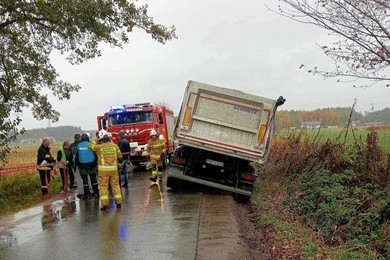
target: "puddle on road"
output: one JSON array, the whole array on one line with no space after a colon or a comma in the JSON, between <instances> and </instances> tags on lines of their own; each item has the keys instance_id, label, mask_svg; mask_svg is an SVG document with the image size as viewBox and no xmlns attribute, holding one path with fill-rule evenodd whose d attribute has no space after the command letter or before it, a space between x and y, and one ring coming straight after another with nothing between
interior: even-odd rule
<instances>
[{"instance_id":1,"label":"puddle on road","mask_svg":"<svg viewBox=\"0 0 390 260\"><path fill-rule=\"evenodd\" d=\"M64 220L72 215L76 210L76 203L73 199L72 201L68 200L63 200L65 201L58 201L54 203L48 205L44 205L43 208L44 214L41 219L42 229L44 230L51 227L53 223L57 223Z\"/></svg>"},{"instance_id":2,"label":"puddle on road","mask_svg":"<svg viewBox=\"0 0 390 260\"><path fill-rule=\"evenodd\" d=\"M65 220L74 214L77 210L75 198L73 197L67 197L69 198L52 202L52 203L27 209L15 214L11 223L10 226L0 233L0 251L8 247L12 247L30 240L34 238L39 233L46 229L50 228L53 224L57 224Z\"/></svg>"},{"instance_id":3,"label":"puddle on road","mask_svg":"<svg viewBox=\"0 0 390 260\"><path fill-rule=\"evenodd\" d=\"M164 200L164 196L163 194L164 190L160 182L155 182L157 183L152 183L148 188L147 186L144 188L148 190L142 202L142 207L141 211L145 213L149 207L151 203L151 201L158 201L160 202L160 206L161 212L163 215L165 211Z\"/></svg>"}]
</instances>

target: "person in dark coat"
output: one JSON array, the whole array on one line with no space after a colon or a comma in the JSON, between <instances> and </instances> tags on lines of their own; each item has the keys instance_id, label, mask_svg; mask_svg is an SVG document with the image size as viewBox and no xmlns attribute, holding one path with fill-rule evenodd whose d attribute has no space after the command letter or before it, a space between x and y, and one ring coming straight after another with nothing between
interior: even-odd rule
<instances>
[{"instance_id":1,"label":"person in dark coat","mask_svg":"<svg viewBox=\"0 0 390 260\"><path fill-rule=\"evenodd\" d=\"M70 145L70 149L72 156L71 169L73 173L77 180L77 182L78 192L77 197L80 198L82 197L84 193L83 182L81 176L79 172L78 166L76 166L75 159L75 158L77 151L77 147L78 145L81 141L81 135L77 133L77 134L74 135L74 142Z\"/></svg>"},{"instance_id":2,"label":"person in dark coat","mask_svg":"<svg viewBox=\"0 0 390 260\"><path fill-rule=\"evenodd\" d=\"M51 174L50 174L53 169L55 163L55 159L52 156L50 152L50 141L48 138L44 138L41 145L38 149L37 154L37 163L39 175L40 176L41 186L42 195L45 196L49 194L48 190L48 186L50 185L51 178Z\"/></svg>"},{"instance_id":3,"label":"person in dark coat","mask_svg":"<svg viewBox=\"0 0 390 260\"><path fill-rule=\"evenodd\" d=\"M125 137L125 133L123 130L118 133L119 139L118 146L123 156L122 167L120 172L121 173L119 174L124 176L124 183L123 187L128 187L128 172L127 165L129 161L130 155L130 146L128 141ZM121 182L121 176L119 176L119 182Z\"/></svg>"}]
</instances>

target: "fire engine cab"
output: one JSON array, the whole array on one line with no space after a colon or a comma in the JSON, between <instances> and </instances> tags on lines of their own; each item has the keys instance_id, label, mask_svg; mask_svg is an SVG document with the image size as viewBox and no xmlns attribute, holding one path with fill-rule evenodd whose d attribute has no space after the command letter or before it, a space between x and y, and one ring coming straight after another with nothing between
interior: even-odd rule
<instances>
[{"instance_id":1,"label":"fire engine cab","mask_svg":"<svg viewBox=\"0 0 390 260\"><path fill-rule=\"evenodd\" d=\"M112 141L118 144L118 134L122 129L125 133L125 138L129 141L131 150L130 159L133 165L138 165L142 162L146 162L146 156L147 144L150 139L150 130L155 129L160 136L160 138L164 138L167 145L167 154L170 155L173 151L174 146L172 139L174 123L173 111L163 106L152 105L149 103L143 103L139 104L115 105L110 107L110 110L103 115L97 117L98 130L105 129L112 135Z\"/></svg>"}]
</instances>

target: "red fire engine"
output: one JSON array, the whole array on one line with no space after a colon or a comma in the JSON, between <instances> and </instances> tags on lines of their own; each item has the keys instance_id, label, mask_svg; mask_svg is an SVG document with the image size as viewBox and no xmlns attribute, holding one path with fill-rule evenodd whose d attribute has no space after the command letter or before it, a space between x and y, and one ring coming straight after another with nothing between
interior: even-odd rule
<instances>
[{"instance_id":1,"label":"red fire engine","mask_svg":"<svg viewBox=\"0 0 390 260\"><path fill-rule=\"evenodd\" d=\"M169 156L173 151L173 143L172 138L174 126L174 122L173 111L163 106L152 105L149 103L143 103L141 104L119 105L111 106L109 111L102 116L97 116L98 130L105 129L112 135L112 141L116 143L118 142L118 134L122 129L125 133L125 138L129 141L131 150L130 159L133 165L138 165L142 162L146 162L146 157L147 143L150 139L150 132L153 128L159 133L160 138L164 138L167 144L167 152Z\"/></svg>"}]
</instances>

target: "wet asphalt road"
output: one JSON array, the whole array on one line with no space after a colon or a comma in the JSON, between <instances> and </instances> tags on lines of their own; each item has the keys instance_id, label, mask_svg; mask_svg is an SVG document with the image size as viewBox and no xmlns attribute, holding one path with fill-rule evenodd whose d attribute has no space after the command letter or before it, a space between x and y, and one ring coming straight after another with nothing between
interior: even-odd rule
<instances>
[{"instance_id":1,"label":"wet asphalt road","mask_svg":"<svg viewBox=\"0 0 390 260\"><path fill-rule=\"evenodd\" d=\"M200 192L185 192L175 193L165 187L166 178L161 185L154 184L148 180L149 172L134 172L129 174L129 188L123 190L123 200L122 209L116 209L114 201L110 199L111 207L105 212L100 211L98 198L84 201L77 199L75 190L60 199L52 199L42 205L25 210L13 216L9 226L0 229L0 259L163 259L196 259L202 196Z\"/></svg>"}]
</instances>

